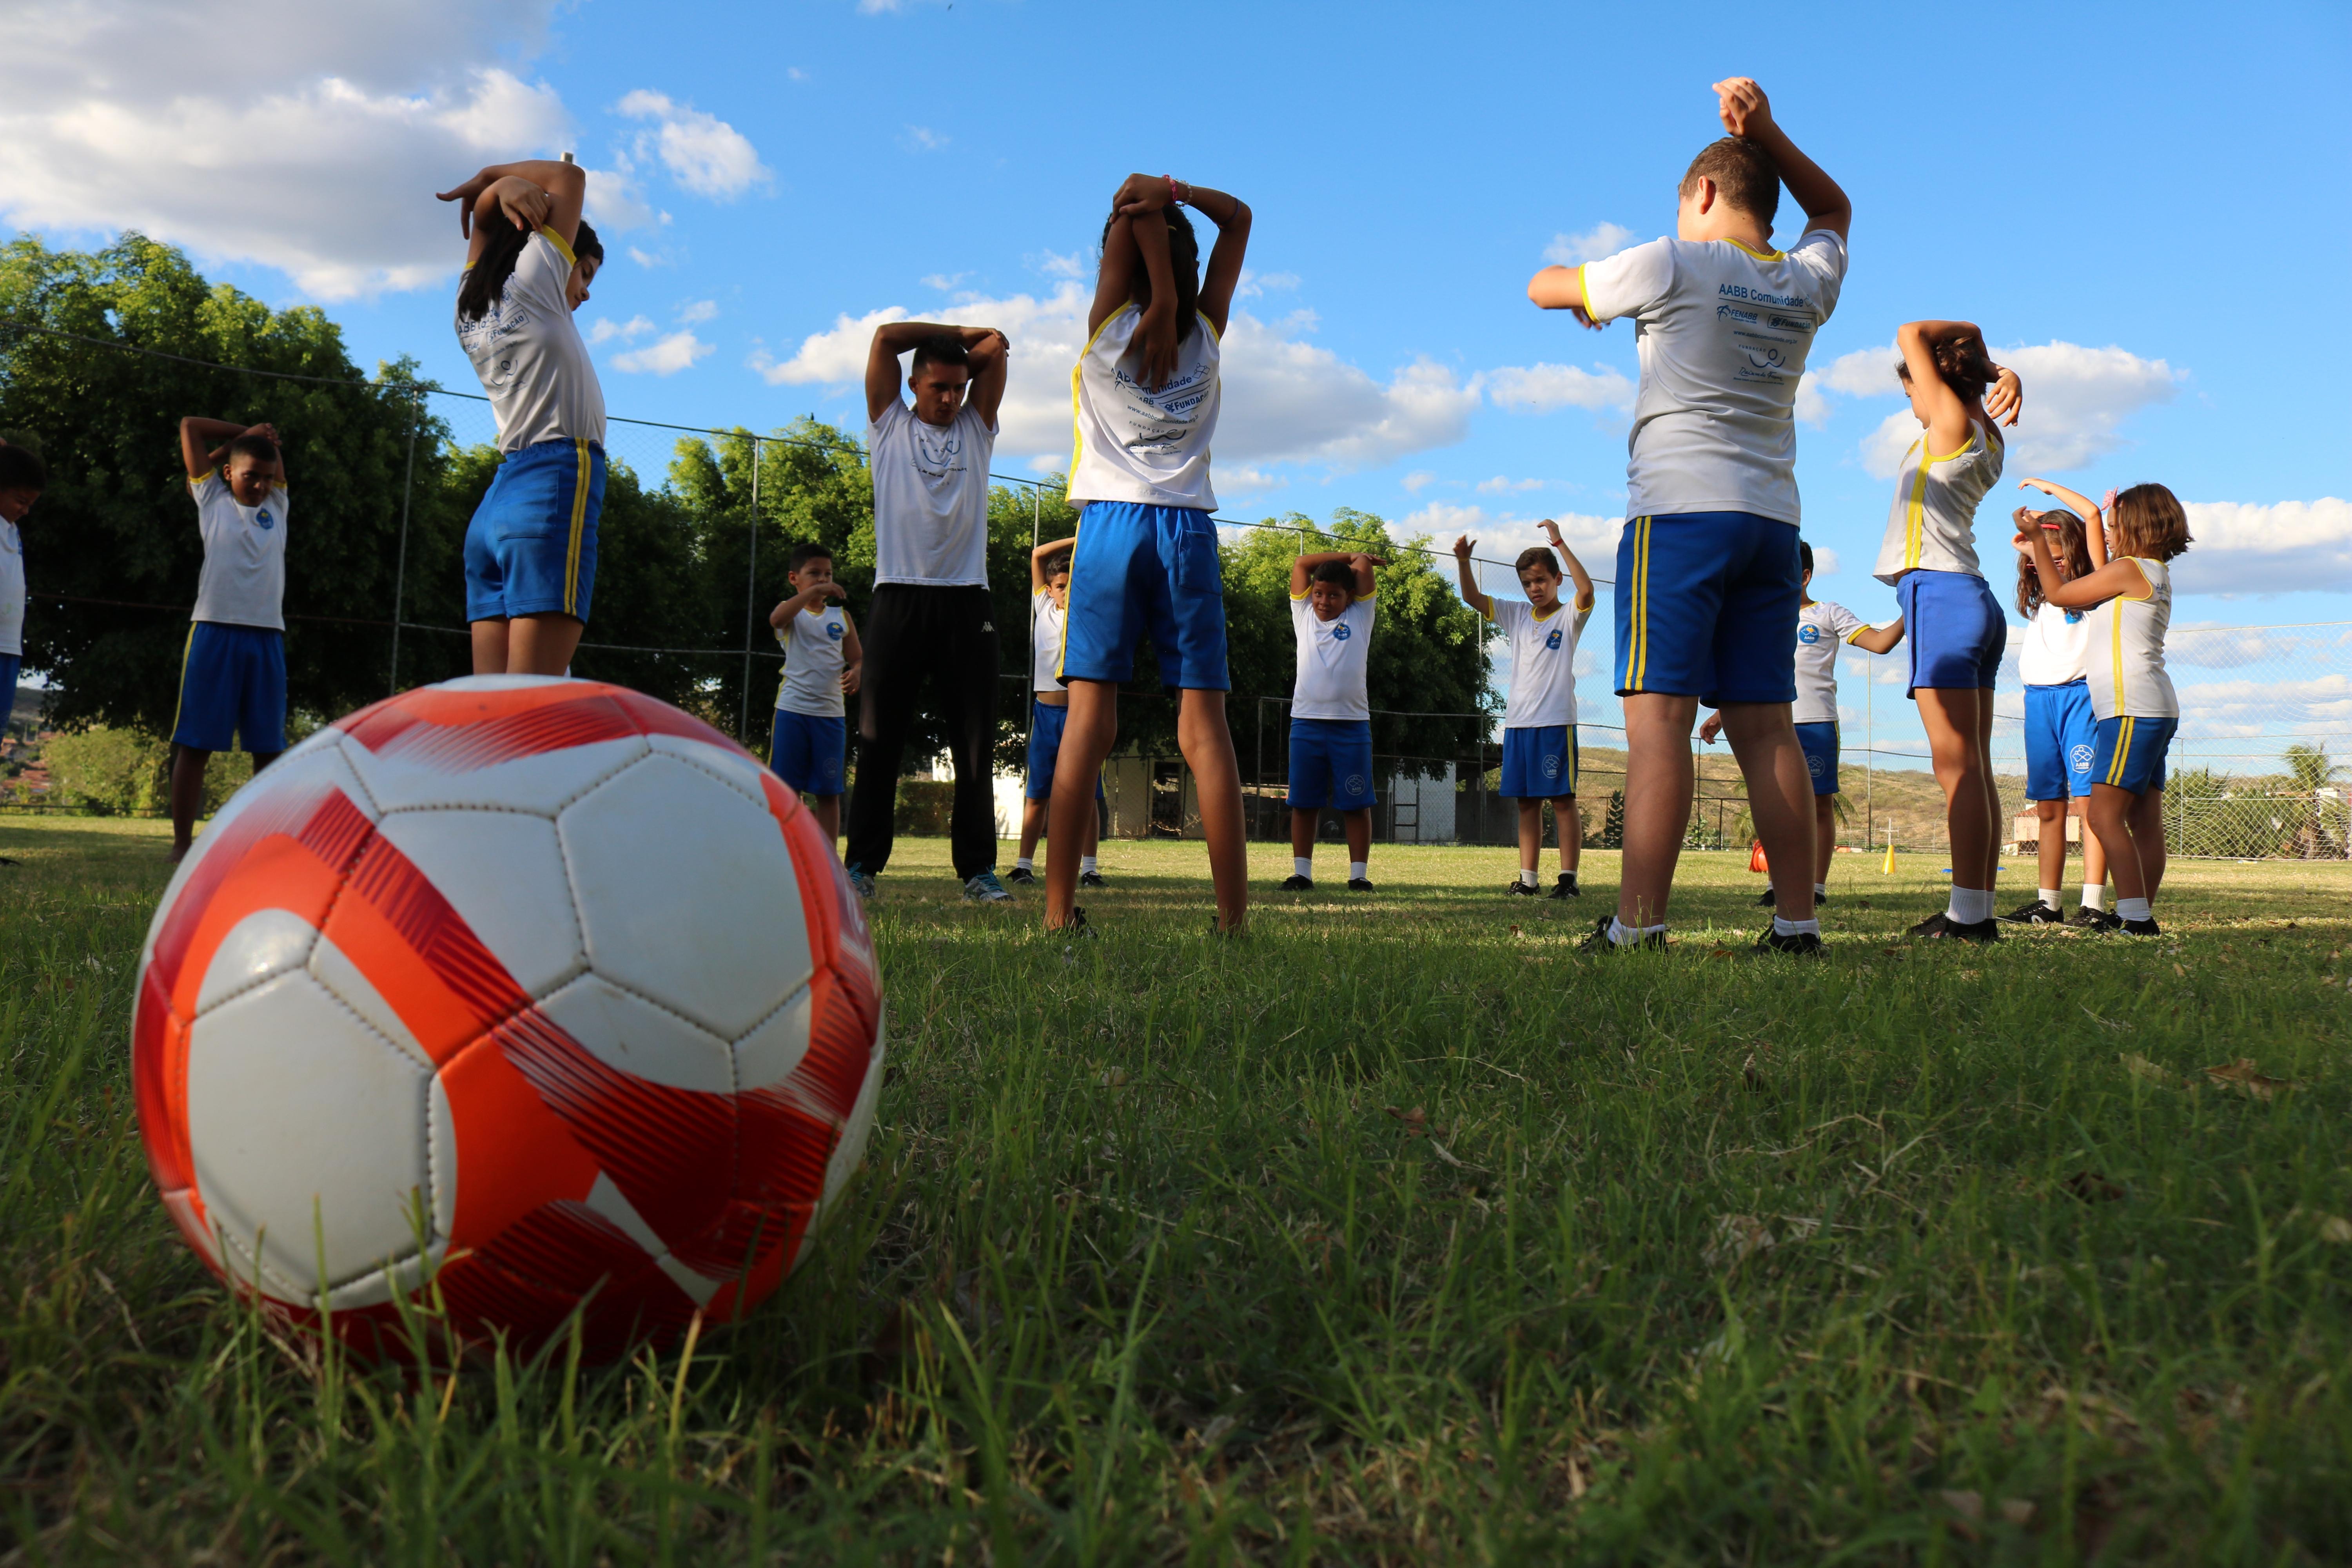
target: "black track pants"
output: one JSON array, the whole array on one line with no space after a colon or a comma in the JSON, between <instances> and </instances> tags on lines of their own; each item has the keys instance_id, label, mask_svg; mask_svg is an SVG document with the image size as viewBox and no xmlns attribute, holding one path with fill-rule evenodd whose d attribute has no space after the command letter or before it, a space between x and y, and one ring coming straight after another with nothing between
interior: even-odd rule
<instances>
[{"instance_id":1,"label":"black track pants","mask_svg":"<svg viewBox=\"0 0 2352 1568\"><path fill-rule=\"evenodd\" d=\"M907 738L927 683L947 736L956 780L950 834L954 868L960 880L994 868L997 849L991 760L998 696L999 645L990 592L982 586L940 587L887 583L876 588L860 636L864 659L857 701L858 759L848 814L845 861L875 875L887 866L894 842L896 795Z\"/></svg>"}]
</instances>

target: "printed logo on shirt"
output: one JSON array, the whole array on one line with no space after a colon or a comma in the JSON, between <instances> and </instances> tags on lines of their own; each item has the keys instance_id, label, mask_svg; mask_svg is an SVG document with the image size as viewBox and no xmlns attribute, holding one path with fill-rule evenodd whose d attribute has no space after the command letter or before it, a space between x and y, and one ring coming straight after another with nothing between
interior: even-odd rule
<instances>
[{"instance_id":1,"label":"printed logo on shirt","mask_svg":"<svg viewBox=\"0 0 2352 1568\"><path fill-rule=\"evenodd\" d=\"M1797 639L1799 643L1808 646L1817 645L1821 638L1820 628L1809 624L1800 626L1797 632Z\"/></svg>"},{"instance_id":2,"label":"printed logo on shirt","mask_svg":"<svg viewBox=\"0 0 2352 1568\"><path fill-rule=\"evenodd\" d=\"M2071 626L2080 623L2083 618L2083 613L2078 611L2069 610L2064 612L2063 617L2066 623Z\"/></svg>"},{"instance_id":3,"label":"printed logo on shirt","mask_svg":"<svg viewBox=\"0 0 2352 1568\"><path fill-rule=\"evenodd\" d=\"M257 527L264 531L271 530L274 526L274 520L266 507L257 510L254 521Z\"/></svg>"},{"instance_id":4,"label":"printed logo on shirt","mask_svg":"<svg viewBox=\"0 0 2352 1568\"><path fill-rule=\"evenodd\" d=\"M845 633L845 627L841 623L827 622L825 627L826 634L829 639L835 642L842 642Z\"/></svg>"},{"instance_id":5,"label":"printed logo on shirt","mask_svg":"<svg viewBox=\"0 0 2352 1568\"><path fill-rule=\"evenodd\" d=\"M1350 626L1343 622L1335 626L1332 636L1335 640L1343 642L1349 639L1352 636L1352 629Z\"/></svg>"},{"instance_id":6,"label":"printed logo on shirt","mask_svg":"<svg viewBox=\"0 0 2352 1568\"><path fill-rule=\"evenodd\" d=\"M963 440L957 426L951 425L941 432L917 417L908 421L913 428L912 451L916 468L929 483L935 487L952 480L963 472Z\"/></svg>"},{"instance_id":7,"label":"printed logo on shirt","mask_svg":"<svg viewBox=\"0 0 2352 1568\"><path fill-rule=\"evenodd\" d=\"M1549 650L1557 650L1562 646L1563 635L1561 628L1554 627L1550 631L1545 640L1544 647Z\"/></svg>"}]
</instances>

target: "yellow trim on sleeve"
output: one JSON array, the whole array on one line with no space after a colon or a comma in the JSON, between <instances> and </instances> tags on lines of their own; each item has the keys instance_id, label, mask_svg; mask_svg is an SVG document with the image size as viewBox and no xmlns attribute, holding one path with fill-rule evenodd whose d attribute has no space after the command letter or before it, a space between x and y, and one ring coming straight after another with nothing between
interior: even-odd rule
<instances>
[{"instance_id":1,"label":"yellow trim on sleeve","mask_svg":"<svg viewBox=\"0 0 2352 1568\"><path fill-rule=\"evenodd\" d=\"M1293 603L1304 602L1311 595L1304 593L1290 593L1289 597Z\"/></svg>"},{"instance_id":2,"label":"yellow trim on sleeve","mask_svg":"<svg viewBox=\"0 0 2352 1568\"><path fill-rule=\"evenodd\" d=\"M1843 639L1844 644L1852 645L1862 636L1877 628L1871 624L1865 623L1859 626Z\"/></svg>"},{"instance_id":3,"label":"yellow trim on sleeve","mask_svg":"<svg viewBox=\"0 0 2352 1568\"><path fill-rule=\"evenodd\" d=\"M1196 316L1209 331L1213 340L1222 344L1222 333L1213 321L1202 312L1196 309Z\"/></svg>"},{"instance_id":4,"label":"yellow trim on sleeve","mask_svg":"<svg viewBox=\"0 0 2352 1568\"><path fill-rule=\"evenodd\" d=\"M1576 270L1581 309L1588 320L1597 321L1601 319L1594 309L1587 278L1589 263L1579 265Z\"/></svg>"},{"instance_id":5,"label":"yellow trim on sleeve","mask_svg":"<svg viewBox=\"0 0 2352 1568\"><path fill-rule=\"evenodd\" d=\"M2137 595L2126 594L2118 596L2132 602L2144 603L2152 599L2156 591L2153 582L2147 575L2142 563L2142 558L2125 556L2124 560L2131 563L2139 574L2147 592Z\"/></svg>"},{"instance_id":6,"label":"yellow trim on sleeve","mask_svg":"<svg viewBox=\"0 0 2352 1568\"><path fill-rule=\"evenodd\" d=\"M538 232L552 244L568 266L576 266L577 258L571 245L566 242L558 232L549 226L542 226Z\"/></svg>"},{"instance_id":7,"label":"yellow trim on sleeve","mask_svg":"<svg viewBox=\"0 0 2352 1568\"><path fill-rule=\"evenodd\" d=\"M1488 595L1485 607L1478 612L1485 620L1490 624L1497 624L1495 610L1496 600Z\"/></svg>"}]
</instances>

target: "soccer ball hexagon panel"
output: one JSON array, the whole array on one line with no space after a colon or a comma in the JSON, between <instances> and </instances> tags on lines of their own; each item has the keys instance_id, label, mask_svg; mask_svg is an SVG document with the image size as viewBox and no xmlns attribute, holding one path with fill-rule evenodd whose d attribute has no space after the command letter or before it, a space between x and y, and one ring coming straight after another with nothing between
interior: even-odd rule
<instances>
[{"instance_id":1,"label":"soccer ball hexagon panel","mask_svg":"<svg viewBox=\"0 0 2352 1568\"><path fill-rule=\"evenodd\" d=\"M193 1247L238 1289L371 1352L412 1355L396 1297L435 1279L457 1342L543 1341L578 1310L592 1354L677 1331L696 1313L736 1319L781 1283L863 1151L885 1058L879 979L862 910L821 831L790 792L724 736L655 699L588 681L485 677L409 692L352 715L287 753L223 809L166 889L142 956L132 1063L142 1136L163 1199Z\"/></svg>"}]
</instances>

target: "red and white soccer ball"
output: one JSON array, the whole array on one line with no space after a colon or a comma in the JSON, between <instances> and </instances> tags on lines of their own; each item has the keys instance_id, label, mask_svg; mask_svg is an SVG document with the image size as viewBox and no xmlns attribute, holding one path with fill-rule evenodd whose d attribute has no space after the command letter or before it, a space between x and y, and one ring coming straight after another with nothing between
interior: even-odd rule
<instances>
[{"instance_id":1,"label":"red and white soccer ball","mask_svg":"<svg viewBox=\"0 0 2352 1568\"><path fill-rule=\"evenodd\" d=\"M408 1354L395 1297L414 1298L429 1273L459 1341L544 1342L579 1307L591 1355L674 1334L693 1318L738 1319L782 1282L863 1152L885 1059L878 972L861 908L823 833L792 792L727 737L657 700L593 681L493 676L415 690L359 711L291 750L227 804L170 883L142 952L132 1051L139 1117L154 1181L189 1244L225 1279L298 1321L331 1320L355 1348Z\"/></svg>"}]
</instances>

